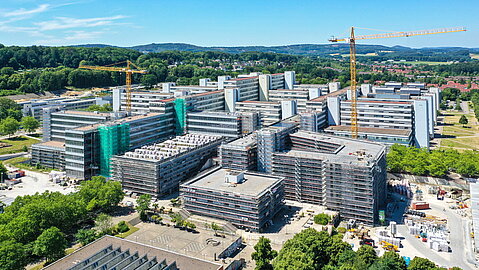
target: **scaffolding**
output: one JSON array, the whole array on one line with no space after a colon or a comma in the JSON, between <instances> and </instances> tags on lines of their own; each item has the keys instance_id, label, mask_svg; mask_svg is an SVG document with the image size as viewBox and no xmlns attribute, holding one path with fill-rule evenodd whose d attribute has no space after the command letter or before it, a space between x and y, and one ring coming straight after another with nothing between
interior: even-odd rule
<instances>
[{"instance_id":1,"label":"scaffolding","mask_svg":"<svg viewBox=\"0 0 479 270\"><path fill-rule=\"evenodd\" d=\"M175 118L175 129L176 135L181 135L184 133L186 124L186 109L185 100L180 98L178 98L174 100L174 102Z\"/></svg>"},{"instance_id":2,"label":"scaffolding","mask_svg":"<svg viewBox=\"0 0 479 270\"><path fill-rule=\"evenodd\" d=\"M100 172L99 174L106 177L110 177L110 160L113 155L121 154L129 150L130 140L130 128L128 123L121 124L112 126L102 126L98 128L99 135L100 139Z\"/></svg>"}]
</instances>

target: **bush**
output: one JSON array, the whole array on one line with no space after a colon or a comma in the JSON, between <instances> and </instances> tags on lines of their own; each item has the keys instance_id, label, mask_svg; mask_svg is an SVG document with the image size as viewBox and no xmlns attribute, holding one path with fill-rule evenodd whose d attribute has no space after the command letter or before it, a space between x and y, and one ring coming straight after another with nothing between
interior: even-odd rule
<instances>
[{"instance_id":1,"label":"bush","mask_svg":"<svg viewBox=\"0 0 479 270\"><path fill-rule=\"evenodd\" d=\"M343 227L339 227L338 226L337 231L342 234L346 233L347 229Z\"/></svg>"},{"instance_id":2,"label":"bush","mask_svg":"<svg viewBox=\"0 0 479 270\"><path fill-rule=\"evenodd\" d=\"M130 229L128 225L125 221L120 221L117 225L116 231L118 232L116 233L123 233L129 231Z\"/></svg>"},{"instance_id":3,"label":"bush","mask_svg":"<svg viewBox=\"0 0 479 270\"><path fill-rule=\"evenodd\" d=\"M331 217L328 215L324 213L322 213L315 216L314 217L314 222L317 224L326 225L331 221Z\"/></svg>"}]
</instances>

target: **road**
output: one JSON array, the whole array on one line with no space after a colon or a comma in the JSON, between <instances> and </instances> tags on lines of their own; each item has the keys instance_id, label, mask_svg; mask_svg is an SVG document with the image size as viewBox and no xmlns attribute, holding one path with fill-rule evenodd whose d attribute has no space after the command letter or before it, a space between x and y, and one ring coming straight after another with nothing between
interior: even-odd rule
<instances>
[{"instance_id":1,"label":"road","mask_svg":"<svg viewBox=\"0 0 479 270\"><path fill-rule=\"evenodd\" d=\"M5 160L17 157L22 156L28 153L29 152L19 152L21 153L16 153L10 154L0 155L0 160Z\"/></svg>"}]
</instances>

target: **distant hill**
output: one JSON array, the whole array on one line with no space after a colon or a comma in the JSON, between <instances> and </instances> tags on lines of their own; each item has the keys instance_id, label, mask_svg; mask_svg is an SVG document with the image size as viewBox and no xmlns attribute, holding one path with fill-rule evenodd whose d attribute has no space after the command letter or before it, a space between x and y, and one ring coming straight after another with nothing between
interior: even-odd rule
<instances>
[{"instance_id":1,"label":"distant hill","mask_svg":"<svg viewBox=\"0 0 479 270\"><path fill-rule=\"evenodd\" d=\"M345 43L325 44L299 44L279 46L246 46L224 47L205 47L182 43L151 43L151 44L133 46L127 48L136 50L145 53L169 51L175 51L173 50L194 52L213 51L218 51L227 53L260 52L278 53L287 54L309 56L339 56L349 54L349 45ZM479 54L479 48L449 47L438 47L412 48L401 46L393 46L391 47L379 45L370 45L358 44L356 46L359 57L366 56L374 60L384 60L389 59L415 61L413 60L430 61L463 61L470 60L470 53ZM84 45L75 45L81 47L118 47L104 44L86 44Z\"/></svg>"}]
</instances>

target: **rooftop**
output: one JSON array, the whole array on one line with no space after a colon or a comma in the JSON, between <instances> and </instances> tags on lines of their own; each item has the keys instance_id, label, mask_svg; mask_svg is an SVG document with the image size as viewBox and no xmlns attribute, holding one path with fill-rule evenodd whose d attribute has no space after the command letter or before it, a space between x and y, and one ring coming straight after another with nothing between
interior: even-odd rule
<instances>
[{"instance_id":1,"label":"rooftop","mask_svg":"<svg viewBox=\"0 0 479 270\"><path fill-rule=\"evenodd\" d=\"M311 144L315 141L325 144L330 144L336 148L333 153L322 153L315 151L312 147L310 151L306 150L296 151L297 150L288 151L293 155L299 155L305 157L314 156L324 160L325 159L338 163L349 164L362 164L370 162L375 162L379 156L383 154L386 148L385 145L378 143L361 140L356 140L348 138L323 134L323 133L300 131L289 136L294 137L303 138L301 139L311 140ZM293 149L295 144L293 140ZM340 145L340 147L336 147L334 146Z\"/></svg>"},{"instance_id":2,"label":"rooftop","mask_svg":"<svg viewBox=\"0 0 479 270\"><path fill-rule=\"evenodd\" d=\"M410 135L412 131L411 130L397 129L374 128L370 128L358 127L358 133L377 134L395 135L402 136L408 136ZM330 130L333 131L347 132L351 132L351 126L346 126L343 125L339 126L330 126L325 129L326 132Z\"/></svg>"},{"instance_id":3,"label":"rooftop","mask_svg":"<svg viewBox=\"0 0 479 270\"><path fill-rule=\"evenodd\" d=\"M255 197L259 197L271 187L278 183L283 178L265 174L249 172L244 172L244 181L238 184L232 183L226 183L225 180L227 173L239 173L239 171L231 170L218 167L208 171L183 184L183 186L187 186L230 193Z\"/></svg>"},{"instance_id":4,"label":"rooftop","mask_svg":"<svg viewBox=\"0 0 479 270\"><path fill-rule=\"evenodd\" d=\"M95 116L106 116L104 117L110 116L111 113L107 112L94 112L84 111L70 110L67 110L63 111L55 112L52 114L74 114L78 115Z\"/></svg>"},{"instance_id":5,"label":"rooftop","mask_svg":"<svg viewBox=\"0 0 479 270\"><path fill-rule=\"evenodd\" d=\"M89 125L84 126L76 128L73 130L84 131L94 129L104 125L113 125L126 123L150 117L161 115L162 114L156 113L146 113L148 114L137 115L119 119L111 121L100 123Z\"/></svg>"},{"instance_id":6,"label":"rooftop","mask_svg":"<svg viewBox=\"0 0 479 270\"><path fill-rule=\"evenodd\" d=\"M134 267L134 265L127 262L139 262L133 260L137 257L142 258L147 255L142 265L141 269L164 269L150 266L149 268L147 264L157 262L156 267L165 259L167 266L175 262L178 269L218 270L223 268L221 264L216 263L184 255L148 245L135 242L107 235L81 248L59 260L45 267L44 269L53 270L62 270L74 268L76 270L91 269L84 266L88 265L87 259L91 259L90 263L97 262L102 259L104 255L120 247L121 252L114 253L110 253L110 259L103 262L111 262L111 265L101 269L114 269L118 270L127 269L140 269ZM121 254L128 251L132 260L125 260ZM124 262L124 264L118 264L116 268L113 268L115 265L114 261L119 262ZM99 253L101 255L95 261L95 254L97 258ZM136 257L134 253L138 253Z\"/></svg>"},{"instance_id":7,"label":"rooftop","mask_svg":"<svg viewBox=\"0 0 479 270\"><path fill-rule=\"evenodd\" d=\"M222 147L231 148L244 148L251 147L255 146L257 142L256 139L256 134L254 133L249 135L235 140L227 144L222 145Z\"/></svg>"},{"instance_id":8,"label":"rooftop","mask_svg":"<svg viewBox=\"0 0 479 270\"><path fill-rule=\"evenodd\" d=\"M311 101L323 101L327 100L328 97L335 97L339 95L346 94L349 88L344 88L337 91L335 91L331 93L325 94L327 95L320 96L314 99L310 100Z\"/></svg>"},{"instance_id":9,"label":"rooftop","mask_svg":"<svg viewBox=\"0 0 479 270\"><path fill-rule=\"evenodd\" d=\"M201 134L187 134L182 136L178 136L174 138L160 143L156 143L148 145L138 148L133 151L127 152L121 156L126 158L144 160L148 160L156 162L160 162L189 151L208 144L221 141L222 136L216 136Z\"/></svg>"},{"instance_id":10,"label":"rooftop","mask_svg":"<svg viewBox=\"0 0 479 270\"><path fill-rule=\"evenodd\" d=\"M49 142L45 142L34 144L36 146L41 146L54 148L65 149L65 144L64 142L54 141L47 141Z\"/></svg>"}]
</instances>

